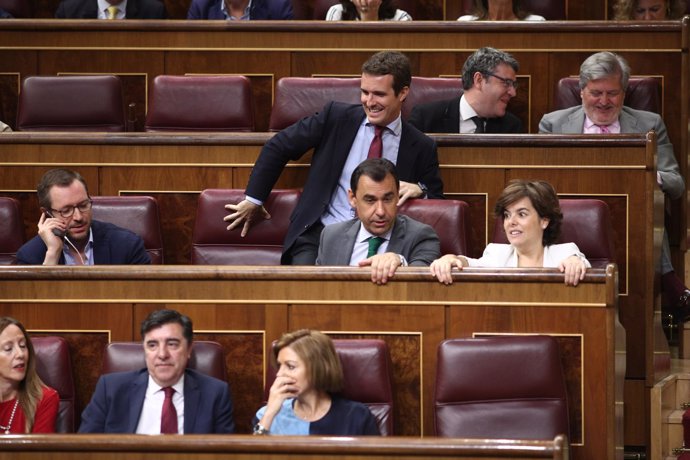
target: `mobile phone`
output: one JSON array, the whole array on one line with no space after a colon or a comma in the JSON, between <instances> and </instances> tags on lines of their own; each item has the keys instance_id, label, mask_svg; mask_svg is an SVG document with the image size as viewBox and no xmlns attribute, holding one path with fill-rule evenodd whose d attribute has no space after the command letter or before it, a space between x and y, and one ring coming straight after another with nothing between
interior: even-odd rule
<instances>
[{"instance_id":1,"label":"mobile phone","mask_svg":"<svg viewBox=\"0 0 690 460\"><path fill-rule=\"evenodd\" d=\"M52 233L56 236L60 238L64 238L66 235L66 231L63 231L57 228L53 228L55 229L52 229ZM54 216L49 212L47 211L43 214L48 218L54 218Z\"/></svg>"}]
</instances>

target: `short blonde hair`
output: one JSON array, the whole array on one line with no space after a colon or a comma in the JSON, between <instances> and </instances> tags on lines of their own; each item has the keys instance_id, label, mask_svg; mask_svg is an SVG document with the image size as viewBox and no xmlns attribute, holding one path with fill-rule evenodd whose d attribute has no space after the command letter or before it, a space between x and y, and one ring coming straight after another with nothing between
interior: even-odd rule
<instances>
[{"instance_id":1,"label":"short blonde hair","mask_svg":"<svg viewBox=\"0 0 690 460\"><path fill-rule=\"evenodd\" d=\"M305 364L311 385L317 390L335 394L343 389L344 381L342 367L332 340L326 335L318 331L306 329L302 329L297 331L286 333L273 345L272 364L277 368L277 358L280 351L287 347L291 348Z\"/></svg>"}]
</instances>

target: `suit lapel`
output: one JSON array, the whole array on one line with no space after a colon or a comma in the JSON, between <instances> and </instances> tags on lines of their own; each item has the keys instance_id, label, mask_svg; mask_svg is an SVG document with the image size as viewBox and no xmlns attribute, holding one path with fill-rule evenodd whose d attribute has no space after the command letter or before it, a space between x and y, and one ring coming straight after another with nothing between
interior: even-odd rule
<instances>
[{"instance_id":1,"label":"suit lapel","mask_svg":"<svg viewBox=\"0 0 690 460\"><path fill-rule=\"evenodd\" d=\"M584 111L582 107L579 107L577 110L570 114L566 122L563 126L562 133L567 134L582 134L584 127Z\"/></svg>"},{"instance_id":2,"label":"suit lapel","mask_svg":"<svg viewBox=\"0 0 690 460\"><path fill-rule=\"evenodd\" d=\"M416 155L414 155L414 147L417 142L411 132L412 128L404 121L402 121L402 129L396 167L400 180L409 180L409 178L415 177L414 171Z\"/></svg>"},{"instance_id":3,"label":"suit lapel","mask_svg":"<svg viewBox=\"0 0 690 460\"><path fill-rule=\"evenodd\" d=\"M443 122L443 126L444 132L453 133L459 133L460 121L460 115L459 111L460 97L451 100L445 109L444 113Z\"/></svg>"},{"instance_id":4,"label":"suit lapel","mask_svg":"<svg viewBox=\"0 0 690 460\"><path fill-rule=\"evenodd\" d=\"M101 228L98 222L92 220L91 230L93 234L93 251L94 265L99 265L108 264L111 262L109 245L104 236Z\"/></svg>"},{"instance_id":5,"label":"suit lapel","mask_svg":"<svg viewBox=\"0 0 690 460\"><path fill-rule=\"evenodd\" d=\"M627 113L624 107L619 116L620 130L621 133L637 133L641 131L637 128L638 120L633 116Z\"/></svg>"},{"instance_id":6,"label":"suit lapel","mask_svg":"<svg viewBox=\"0 0 690 460\"><path fill-rule=\"evenodd\" d=\"M97 0L93 0L87 4L81 11L80 18L85 19L98 19L98 4Z\"/></svg>"},{"instance_id":7,"label":"suit lapel","mask_svg":"<svg viewBox=\"0 0 690 460\"><path fill-rule=\"evenodd\" d=\"M343 240L344 246L337 250L334 265L345 266L349 265L356 240L360 227L360 223L359 219L353 219L351 225L346 229Z\"/></svg>"},{"instance_id":8,"label":"suit lapel","mask_svg":"<svg viewBox=\"0 0 690 460\"><path fill-rule=\"evenodd\" d=\"M126 10L126 19L135 19L139 18L140 14L139 8L140 9L139 1L137 0L128 0Z\"/></svg>"},{"instance_id":9,"label":"suit lapel","mask_svg":"<svg viewBox=\"0 0 690 460\"><path fill-rule=\"evenodd\" d=\"M131 390L129 393L131 396L131 400L128 406L127 428L126 432L131 433L135 433L142 410L148 383L148 372L144 370L138 374L131 384Z\"/></svg>"},{"instance_id":10,"label":"suit lapel","mask_svg":"<svg viewBox=\"0 0 690 460\"><path fill-rule=\"evenodd\" d=\"M406 229L406 221L399 216L396 216L396 220L394 226L388 246L387 252L393 252L397 254L403 254L403 248Z\"/></svg>"},{"instance_id":11,"label":"suit lapel","mask_svg":"<svg viewBox=\"0 0 690 460\"><path fill-rule=\"evenodd\" d=\"M194 433L194 429L198 410L199 407L200 393L198 382L191 372L185 371L184 390L184 433L189 434Z\"/></svg>"}]
</instances>

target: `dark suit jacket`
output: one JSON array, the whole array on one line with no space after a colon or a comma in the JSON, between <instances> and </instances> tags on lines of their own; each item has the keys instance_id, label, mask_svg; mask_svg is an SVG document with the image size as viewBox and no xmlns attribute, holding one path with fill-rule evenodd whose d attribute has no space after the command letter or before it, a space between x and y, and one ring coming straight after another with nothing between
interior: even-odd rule
<instances>
[{"instance_id":1,"label":"dark suit jacket","mask_svg":"<svg viewBox=\"0 0 690 460\"><path fill-rule=\"evenodd\" d=\"M265 144L253 168L246 191L247 195L265 201L288 161L298 160L310 149L314 149L309 172L301 197L291 216L291 220L284 243L282 263L286 264L290 262L286 255L298 236L319 220L329 203L330 198L337 185L342 170L361 123L366 116L361 105L329 102L321 112L303 119L279 132ZM428 198L443 198L443 185L440 177L436 142L403 120L396 168L400 180L413 183L421 182L428 188Z\"/></svg>"},{"instance_id":2,"label":"dark suit jacket","mask_svg":"<svg viewBox=\"0 0 690 460\"><path fill-rule=\"evenodd\" d=\"M427 133L459 133L460 119L459 106L461 97L449 100L435 101L415 106L410 115L408 122L421 131ZM488 119L485 128L485 133L524 133L521 120L511 113L507 112L503 117Z\"/></svg>"},{"instance_id":3,"label":"dark suit jacket","mask_svg":"<svg viewBox=\"0 0 690 460\"><path fill-rule=\"evenodd\" d=\"M93 256L95 265L114 265L147 264L151 263L150 257L144 247L143 239L136 234L128 230L116 226L110 223L93 220L91 227L93 234ZM17 254L17 264L28 265L42 265L47 249L41 237L37 235L21 247ZM61 255L59 262L60 266L65 263L64 255Z\"/></svg>"},{"instance_id":4,"label":"dark suit jacket","mask_svg":"<svg viewBox=\"0 0 690 460\"><path fill-rule=\"evenodd\" d=\"M286 20L293 19L293 15L292 6L290 0L252 0L249 14L251 20ZM188 11L187 19L198 19L221 20L225 19L221 9L221 4L223 0L193 0Z\"/></svg>"},{"instance_id":5,"label":"dark suit jacket","mask_svg":"<svg viewBox=\"0 0 690 460\"><path fill-rule=\"evenodd\" d=\"M13 18L13 15L1 8L0 9L0 19L6 19Z\"/></svg>"},{"instance_id":6,"label":"dark suit jacket","mask_svg":"<svg viewBox=\"0 0 690 460\"><path fill-rule=\"evenodd\" d=\"M430 226L419 222L407 216L397 215L387 250L404 256L410 266L428 266L436 259L440 257L440 241L434 229ZM326 226L321 234L321 236L316 265L334 265L338 266L349 265L357 235L360 229L360 219L355 219Z\"/></svg>"},{"instance_id":7,"label":"dark suit jacket","mask_svg":"<svg viewBox=\"0 0 690 460\"><path fill-rule=\"evenodd\" d=\"M98 7L97 0L63 0L59 5L55 14L55 18L86 19L98 19ZM127 19L167 19L167 13L164 4L157 0L128 0L125 15Z\"/></svg>"},{"instance_id":8,"label":"dark suit jacket","mask_svg":"<svg viewBox=\"0 0 690 460\"><path fill-rule=\"evenodd\" d=\"M137 371L121 372L102 375L99 379L94 393L90 402L84 410L81 417L80 433L135 433L142 409L148 382L148 370L144 368ZM187 368L185 372L184 391L184 434L225 434L234 432L233 410L229 388L227 383Z\"/></svg>"}]
</instances>

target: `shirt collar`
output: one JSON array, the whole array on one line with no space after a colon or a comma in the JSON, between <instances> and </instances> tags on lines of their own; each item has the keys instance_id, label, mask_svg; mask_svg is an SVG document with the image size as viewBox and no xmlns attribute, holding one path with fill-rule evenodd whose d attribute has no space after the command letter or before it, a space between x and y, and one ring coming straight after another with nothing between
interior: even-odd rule
<instances>
[{"instance_id":1,"label":"shirt collar","mask_svg":"<svg viewBox=\"0 0 690 460\"><path fill-rule=\"evenodd\" d=\"M584 129L587 130L600 126L600 125L595 124L585 113ZM617 118L614 122L608 125L609 129L611 132L620 133L620 122Z\"/></svg>"},{"instance_id":2,"label":"shirt collar","mask_svg":"<svg viewBox=\"0 0 690 460\"><path fill-rule=\"evenodd\" d=\"M93 232L92 228L89 228L89 235L87 243L84 249L84 253L86 258L87 259L83 261L85 265L95 265L91 259L93 259L93 247L94 243L93 236ZM65 261L67 265L69 260L76 260L78 257L75 252L75 248L65 241L63 241L63 254L65 257Z\"/></svg>"},{"instance_id":3,"label":"shirt collar","mask_svg":"<svg viewBox=\"0 0 690 460\"><path fill-rule=\"evenodd\" d=\"M157 384L150 374L148 376L148 383L146 392L146 396L150 396L154 394L163 389L164 388ZM184 382L185 374L183 373L179 380L172 386L176 393L179 393L180 395L184 395Z\"/></svg>"},{"instance_id":4,"label":"shirt collar","mask_svg":"<svg viewBox=\"0 0 690 460\"><path fill-rule=\"evenodd\" d=\"M460 105L460 116L462 121L466 121L478 115L476 112L467 101L464 94L461 97L459 107Z\"/></svg>"},{"instance_id":5,"label":"shirt collar","mask_svg":"<svg viewBox=\"0 0 690 460\"><path fill-rule=\"evenodd\" d=\"M360 228L356 240L357 242L362 243L373 237L377 237L377 235L374 235L367 231L360 221ZM394 226L385 234L380 236L386 241L390 241L390 239Z\"/></svg>"},{"instance_id":6,"label":"shirt collar","mask_svg":"<svg viewBox=\"0 0 690 460\"><path fill-rule=\"evenodd\" d=\"M107 8L111 6L116 6L120 12L125 13L126 13L126 10L127 0L124 0L120 3L116 5L112 5L108 2L105 0L98 0L98 6L100 14L103 14L105 18L106 16L107 18Z\"/></svg>"},{"instance_id":7,"label":"shirt collar","mask_svg":"<svg viewBox=\"0 0 690 460\"><path fill-rule=\"evenodd\" d=\"M221 0L221 11L226 19L235 20L250 20L250 9L252 4L252 0L250 0L245 9L242 17L238 18L231 16L228 11L224 0Z\"/></svg>"},{"instance_id":8,"label":"shirt collar","mask_svg":"<svg viewBox=\"0 0 690 460\"><path fill-rule=\"evenodd\" d=\"M402 129L402 123L401 114L399 114L397 118L387 125L385 128L395 136L400 136ZM364 125L373 127L374 125L368 121L366 115L363 122Z\"/></svg>"}]
</instances>

